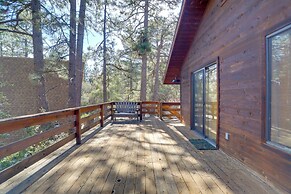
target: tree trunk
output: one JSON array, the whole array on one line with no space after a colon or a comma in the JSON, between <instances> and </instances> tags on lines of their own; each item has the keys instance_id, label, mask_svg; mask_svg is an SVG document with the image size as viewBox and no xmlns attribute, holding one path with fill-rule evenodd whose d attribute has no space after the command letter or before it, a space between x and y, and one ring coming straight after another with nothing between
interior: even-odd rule
<instances>
[{"instance_id":1,"label":"tree trunk","mask_svg":"<svg viewBox=\"0 0 291 194\"><path fill-rule=\"evenodd\" d=\"M127 97L127 99L129 102L131 98L132 100L133 94L133 64L132 59L130 59L129 64L129 89Z\"/></svg>"},{"instance_id":2,"label":"tree trunk","mask_svg":"<svg viewBox=\"0 0 291 194\"><path fill-rule=\"evenodd\" d=\"M75 107L76 105L76 0L70 0L70 38L69 57L69 77L68 75L69 81L69 95L68 106L71 107Z\"/></svg>"},{"instance_id":3,"label":"tree trunk","mask_svg":"<svg viewBox=\"0 0 291 194\"><path fill-rule=\"evenodd\" d=\"M159 85L160 85L159 81L159 77L160 63L160 58L161 50L163 46L163 36L161 36L160 44L159 44L157 49L156 64L154 72L155 77L154 82L153 100L154 101L158 101L159 99Z\"/></svg>"},{"instance_id":4,"label":"tree trunk","mask_svg":"<svg viewBox=\"0 0 291 194\"><path fill-rule=\"evenodd\" d=\"M104 11L104 21L103 26L104 24L103 33L103 39L104 37L103 42L103 102L107 102L108 98L107 100L107 83L106 79L107 75L106 66L106 49L107 51L106 46L106 18L107 20L106 15L107 9L106 5L107 7L107 1L105 0Z\"/></svg>"},{"instance_id":5,"label":"tree trunk","mask_svg":"<svg viewBox=\"0 0 291 194\"><path fill-rule=\"evenodd\" d=\"M142 101L146 101L146 97L147 93L146 89L147 85L147 51L145 51L142 56L142 60L141 77L141 85L140 100ZM147 0L145 0L144 15L144 33L145 39L148 43L148 13L149 1Z\"/></svg>"},{"instance_id":6,"label":"tree trunk","mask_svg":"<svg viewBox=\"0 0 291 194\"><path fill-rule=\"evenodd\" d=\"M0 56L3 57L3 38L1 33L0 36Z\"/></svg>"},{"instance_id":7,"label":"tree trunk","mask_svg":"<svg viewBox=\"0 0 291 194\"><path fill-rule=\"evenodd\" d=\"M83 50L84 30L84 24L86 5L86 0L81 0L80 5L79 15L78 32L77 45L76 64L76 106L80 106L81 104L81 95L82 89L83 71L83 62L82 58Z\"/></svg>"},{"instance_id":8,"label":"tree trunk","mask_svg":"<svg viewBox=\"0 0 291 194\"><path fill-rule=\"evenodd\" d=\"M46 96L45 87L45 80L43 75L44 67L43 46L42 34L41 25L41 19L40 12L41 8L40 1L38 0L32 0L31 3L32 15L33 35L32 40L33 38L33 45L34 65L34 69L37 79L38 83L37 88L38 86L38 112L44 112L49 110Z\"/></svg>"}]
</instances>

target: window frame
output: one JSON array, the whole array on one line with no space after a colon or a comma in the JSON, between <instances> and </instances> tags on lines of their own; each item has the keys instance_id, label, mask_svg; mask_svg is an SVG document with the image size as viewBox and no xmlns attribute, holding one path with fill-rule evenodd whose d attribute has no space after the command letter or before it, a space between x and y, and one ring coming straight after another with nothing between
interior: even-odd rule
<instances>
[{"instance_id":1,"label":"window frame","mask_svg":"<svg viewBox=\"0 0 291 194\"><path fill-rule=\"evenodd\" d=\"M275 142L271 140L271 99L271 89L272 69L272 61L271 63L272 58L271 39L277 35L278 35L288 30L291 30L291 23L267 35L266 36L265 40L266 44L266 129L265 133L266 143L271 146L281 150L288 153L291 153L291 148L290 148L285 145Z\"/></svg>"}]
</instances>

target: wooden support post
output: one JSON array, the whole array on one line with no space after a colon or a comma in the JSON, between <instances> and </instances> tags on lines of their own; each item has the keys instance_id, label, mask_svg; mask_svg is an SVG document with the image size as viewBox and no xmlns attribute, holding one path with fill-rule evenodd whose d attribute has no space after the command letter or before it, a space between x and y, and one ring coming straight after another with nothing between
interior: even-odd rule
<instances>
[{"instance_id":1,"label":"wooden support post","mask_svg":"<svg viewBox=\"0 0 291 194\"><path fill-rule=\"evenodd\" d=\"M182 109L181 111L181 105L178 107L180 107L179 114L180 114L180 118L179 118L181 123L183 123L182 111L181 113Z\"/></svg>"},{"instance_id":2,"label":"wooden support post","mask_svg":"<svg viewBox=\"0 0 291 194\"><path fill-rule=\"evenodd\" d=\"M159 116L162 121L163 119L163 108L162 110L163 103L161 101L159 104L159 109L160 107L159 112L160 112Z\"/></svg>"},{"instance_id":3,"label":"wooden support post","mask_svg":"<svg viewBox=\"0 0 291 194\"><path fill-rule=\"evenodd\" d=\"M76 143L77 145L81 144L81 121L80 123L81 118L80 109L78 109L75 111L76 119L75 125L76 127L76 134L75 132L76 136L75 134L76 138Z\"/></svg>"},{"instance_id":4,"label":"wooden support post","mask_svg":"<svg viewBox=\"0 0 291 194\"><path fill-rule=\"evenodd\" d=\"M160 102L158 102L157 106L158 116L160 119Z\"/></svg>"},{"instance_id":5,"label":"wooden support post","mask_svg":"<svg viewBox=\"0 0 291 194\"><path fill-rule=\"evenodd\" d=\"M140 121L142 121L142 113L143 115L142 106L142 100L140 103Z\"/></svg>"},{"instance_id":6,"label":"wooden support post","mask_svg":"<svg viewBox=\"0 0 291 194\"><path fill-rule=\"evenodd\" d=\"M104 127L104 105L102 105L104 104L100 105L101 110L100 113L100 126L103 127Z\"/></svg>"},{"instance_id":7,"label":"wooden support post","mask_svg":"<svg viewBox=\"0 0 291 194\"><path fill-rule=\"evenodd\" d=\"M113 103L115 102L111 102L111 120L113 120L113 113L114 115L113 107Z\"/></svg>"}]
</instances>

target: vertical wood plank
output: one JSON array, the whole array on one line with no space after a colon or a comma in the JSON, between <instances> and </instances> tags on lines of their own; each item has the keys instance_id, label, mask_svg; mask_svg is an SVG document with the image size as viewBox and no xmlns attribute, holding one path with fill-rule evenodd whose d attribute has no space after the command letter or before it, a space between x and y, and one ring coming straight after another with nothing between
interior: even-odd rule
<instances>
[{"instance_id":1,"label":"vertical wood plank","mask_svg":"<svg viewBox=\"0 0 291 194\"><path fill-rule=\"evenodd\" d=\"M77 145L81 144L81 121L80 123L81 118L80 109L78 109L75 111L76 119L76 123L75 121L76 129L76 143Z\"/></svg>"},{"instance_id":2,"label":"vertical wood plank","mask_svg":"<svg viewBox=\"0 0 291 194\"><path fill-rule=\"evenodd\" d=\"M161 120L163 120L163 107L162 109L163 104L161 101L159 104L159 115Z\"/></svg>"},{"instance_id":3,"label":"vertical wood plank","mask_svg":"<svg viewBox=\"0 0 291 194\"><path fill-rule=\"evenodd\" d=\"M104 104L101 104L100 107L101 111L100 112L100 118L101 116L100 121L100 126L103 127L104 127Z\"/></svg>"},{"instance_id":4,"label":"vertical wood plank","mask_svg":"<svg viewBox=\"0 0 291 194\"><path fill-rule=\"evenodd\" d=\"M115 102L112 102L110 103L111 107L111 120L113 120L113 113L114 115L113 108L113 103Z\"/></svg>"},{"instance_id":5,"label":"vertical wood plank","mask_svg":"<svg viewBox=\"0 0 291 194\"><path fill-rule=\"evenodd\" d=\"M140 122L142 119L143 110L141 109L143 109L142 104L142 100L140 103Z\"/></svg>"},{"instance_id":6,"label":"vertical wood plank","mask_svg":"<svg viewBox=\"0 0 291 194\"><path fill-rule=\"evenodd\" d=\"M220 59L218 56L217 61L217 103L218 101L217 106L217 125L216 142L216 146L218 150L219 148L219 143L220 137L219 139L220 133Z\"/></svg>"}]
</instances>

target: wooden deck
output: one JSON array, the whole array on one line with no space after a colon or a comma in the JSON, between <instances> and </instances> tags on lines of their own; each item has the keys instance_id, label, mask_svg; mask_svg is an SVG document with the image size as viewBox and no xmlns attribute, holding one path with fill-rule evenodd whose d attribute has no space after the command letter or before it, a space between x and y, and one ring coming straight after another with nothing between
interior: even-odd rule
<instances>
[{"instance_id":1,"label":"wooden deck","mask_svg":"<svg viewBox=\"0 0 291 194\"><path fill-rule=\"evenodd\" d=\"M198 151L189 143L188 138L195 138L194 134L178 123L165 123L154 117L150 117L141 122L133 121L126 121L109 124L80 146L76 146L71 142L7 181L0 185L0 193L94 193L181 193L185 194L192 193L279 193L280 191L237 161L218 150Z\"/></svg>"}]
</instances>

